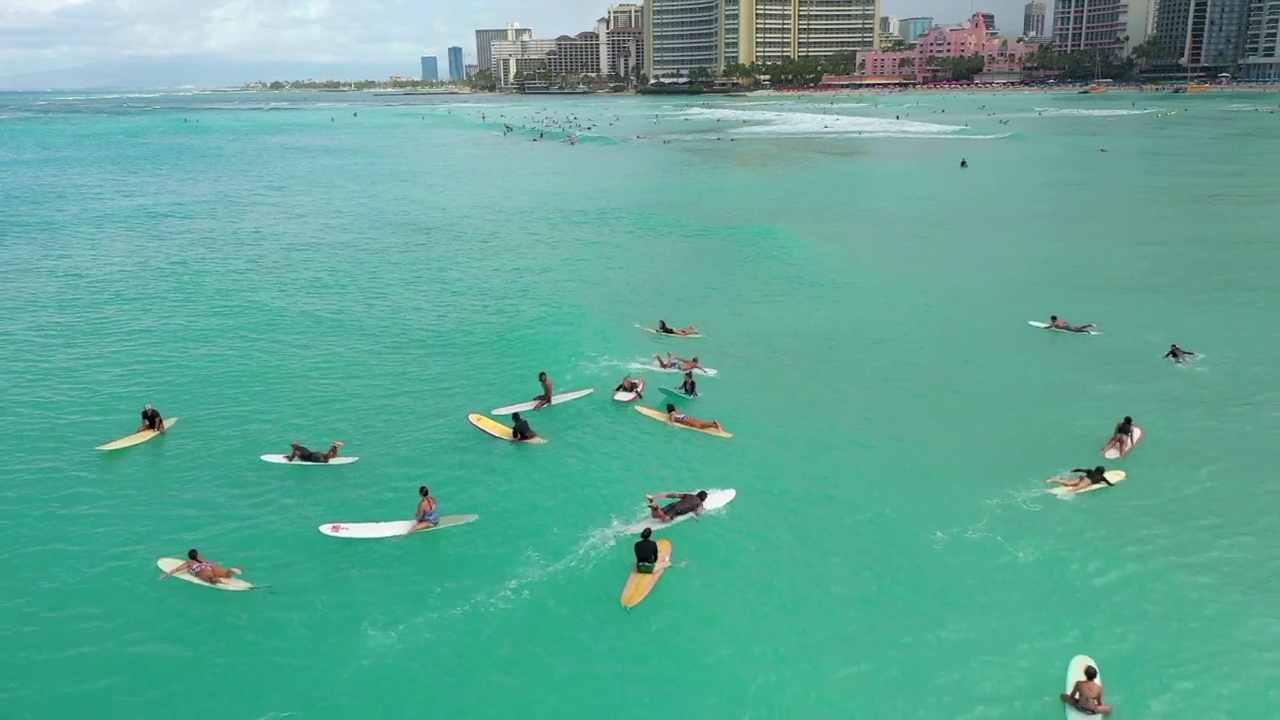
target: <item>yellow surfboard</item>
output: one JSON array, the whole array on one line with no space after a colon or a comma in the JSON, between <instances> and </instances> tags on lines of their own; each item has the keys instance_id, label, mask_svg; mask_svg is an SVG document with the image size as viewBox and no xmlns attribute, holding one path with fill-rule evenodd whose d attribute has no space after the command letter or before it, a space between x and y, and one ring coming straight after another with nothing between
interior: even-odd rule
<instances>
[{"instance_id":1,"label":"yellow surfboard","mask_svg":"<svg viewBox=\"0 0 1280 720\"><path fill-rule=\"evenodd\" d=\"M644 600L656 584L665 570L669 565L672 553L672 544L670 540L662 539L657 541L659 556L657 567L653 573L645 574L633 570L622 592L621 599L622 606L628 608L634 607Z\"/></svg>"},{"instance_id":2,"label":"yellow surfboard","mask_svg":"<svg viewBox=\"0 0 1280 720\"><path fill-rule=\"evenodd\" d=\"M672 422L666 413L655 409L641 406L635 406L635 410L649 417L677 427L694 430L718 437L727 438L735 437L732 433L722 430L717 430L713 428L702 429Z\"/></svg>"},{"instance_id":3,"label":"yellow surfboard","mask_svg":"<svg viewBox=\"0 0 1280 720\"><path fill-rule=\"evenodd\" d=\"M513 436L513 428L478 413L468 414L468 420L476 427L490 436L512 442L516 442ZM547 442L543 437L537 436L530 440L520 441L529 444L543 444Z\"/></svg>"},{"instance_id":4,"label":"yellow surfboard","mask_svg":"<svg viewBox=\"0 0 1280 720\"><path fill-rule=\"evenodd\" d=\"M161 434L153 430L144 430L96 447L95 449L106 451L116 450L133 446L143 443ZM164 423L166 432L177 424L179 417L164 419Z\"/></svg>"}]
</instances>

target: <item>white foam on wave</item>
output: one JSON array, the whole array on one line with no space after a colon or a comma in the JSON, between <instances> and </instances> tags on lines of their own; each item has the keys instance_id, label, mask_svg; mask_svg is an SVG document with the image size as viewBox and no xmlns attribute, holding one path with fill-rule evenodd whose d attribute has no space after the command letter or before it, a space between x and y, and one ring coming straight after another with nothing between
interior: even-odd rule
<instances>
[{"instance_id":1,"label":"white foam on wave","mask_svg":"<svg viewBox=\"0 0 1280 720\"><path fill-rule=\"evenodd\" d=\"M1111 117L1148 114L1156 111L1151 109L1088 109L1057 108L1053 109L1043 109L1042 114L1046 116L1085 117Z\"/></svg>"},{"instance_id":2,"label":"white foam on wave","mask_svg":"<svg viewBox=\"0 0 1280 720\"><path fill-rule=\"evenodd\" d=\"M695 120L720 120L735 123L726 129L727 134L757 136L817 136L828 135L917 138L922 137L951 137L975 139L994 139L1005 135L977 136L963 135L964 127L922 122L835 114L822 114L799 112L716 109L690 109L681 114Z\"/></svg>"}]
</instances>

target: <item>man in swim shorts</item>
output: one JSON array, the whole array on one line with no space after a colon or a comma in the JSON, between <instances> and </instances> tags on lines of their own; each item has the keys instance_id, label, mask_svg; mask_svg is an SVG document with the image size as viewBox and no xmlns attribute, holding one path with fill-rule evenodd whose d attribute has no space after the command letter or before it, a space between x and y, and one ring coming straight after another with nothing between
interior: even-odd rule
<instances>
[{"instance_id":1,"label":"man in swim shorts","mask_svg":"<svg viewBox=\"0 0 1280 720\"><path fill-rule=\"evenodd\" d=\"M332 459L338 457L339 449L345 444L340 441L335 441L326 453L321 453L312 451L296 442L291 443L291 453L283 457L290 462L297 461L326 464Z\"/></svg>"},{"instance_id":2,"label":"man in swim shorts","mask_svg":"<svg viewBox=\"0 0 1280 720\"><path fill-rule=\"evenodd\" d=\"M1081 712L1089 715L1102 714L1110 714L1114 709L1103 702L1103 687L1096 682L1097 670L1090 664L1084 668L1085 680L1076 681L1070 693L1063 693L1060 697L1063 702L1074 707Z\"/></svg>"},{"instance_id":3,"label":"man in swim shorts","mask_svg":"<svg viewBox=\"0 0 1280 720\"><path fill-rule=\"evenodd\" d=\"M1055 314L1050 319L1050 328L1055 329L1064 330L1072 332L1084 333L1095 327L1095 324L1089 323L1079 326L1075 326L1064 320L1059 319Z\"/></svg>"},{"instance_id":4,"label":"man in swim shorts","mask_svg":"<svg viewBox=\"0 0 1280 720\"><path fill-rule=\"evenodd\" d=\"M656 504L655 495L647 495L648 507L651 512L651 516L665 522L671 522L679 517L690 514L699 515L703 512L703 504L707 497L706 491L700 490L696 494L682 493L666 493L656 496L660 498L677 498L676 502L660 507Z\"/></svg>"},{"instance_id":5,"label":"man in swim shorts","mask_svg":"<svg viewBox=\"0 0 1280 720\"><path fill-rule=\"evenodd\" d=\"M652 533L651 528L644 528L641 533L641 539L634 544L634 548L636 560L636 572L644 574L651 574L655 571L659 557L659 549L657 543L651 539Z\"/></svg>"},{"instance_id":6,"label":"man in swim shorts","mask_svg":"<svg viewBox=\"0 0 1280 720\"><path fill-rule=\"evenodd\" d=\"M518 413L512 414L513 428L513 439L520 442L527 441L538 437L531 428L528 422Z\"/></svg>"},{"instance_id":7,"label":"man in swim shorts","mask_svg":"<svg viewBox=\"0 0 1280 720\"><path fill-rule=\"evenodd\" d=\"M553 386L545 372L540 372L538 378L542 386L543 390L542 394L533 398L537 403L533 409L538 411L543 407L551 404L553 395Z\"/></svg>"},{"instance_id":8,"label":"man in swim shorts","mask_svg":"<svg viewBox=\"0 0 1280 720\"><path fill-rule=\"evenodd\" d=\"M163 418L159 412L150 404L146 404L143 411L141 412L142 424L137 431L140 432L147 430L153 430L163 433L165 430Z\"/></svg>"}]
</instances>

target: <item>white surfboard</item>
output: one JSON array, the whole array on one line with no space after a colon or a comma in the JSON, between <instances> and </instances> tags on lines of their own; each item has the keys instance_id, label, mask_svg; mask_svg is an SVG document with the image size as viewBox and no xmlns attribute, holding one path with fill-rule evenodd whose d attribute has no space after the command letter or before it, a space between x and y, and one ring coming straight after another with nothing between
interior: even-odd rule
<instances>
[{"instance_id":1,"label":"white surfboard","mask_svg":"<svg viewBox=\"0 0 1280 720\"><path fill-rule=\"evenodd\" d=\"M667 373L675 373L682 374L688 372L677 367L665 368L659 366L655 361L651 363L637 363L632 365L633 369ZM711 368L704 368L700 367L693 370L697 374L703 374L709 376L714 376L718 375L718 370Z\"/></svg>"},{"instance_id":2,"label":"white surfboard","mask_svg":"<svg viewBox=\"0 0 1280 720\"><path fill-rule=\"evenodd\" d=\"M1077 655L1070 661L1067 671L1064 692L1070 694L1077 681L1085 680L1084 671L1085 667L1092 665L1099 672L1095 681L1102 686L1102 677L1097 664L1093 659L1085 655ZM1091 715L1080 711L1074 707L1064 703L1065 714L1066 720L1084 720L1088 718L1095 720L1101 716L1095 714Z\"/></svg>"},{"instance_id":3,"label":"white surfboard","mask_svg":"<svg viewBox=\"0 0 1280 720\"><path fill-rule=\"evenodd\" d=\"M1029 325L1042 329L1049 329L1054 331L1075 334L1079 334L1096 335L1101 334L1092 328L1083 332L1074 331L1058 328L1051 327L1050 324L1038 321L1028 321Z\"/></svg>"},{"instance_id":4,"label":"white surfboard","mask_svg":"<svg viewBox=\"0 0 1280 720\"><path fill-rule=\"evenodd\" d=\"M350 464L359 460L359 456L341 456L330 459L328 463L317 463L299 460L288 461L288 455L272 454L259 456L261 460L268 463L301 466L317 466L340 465Z\"/></svg>"},{"instance_id":5,"label":"white surfboard","mask_svg":"<svg viewBox=\"0 0 1280 720\"><path fill-rule=\"evenodd\" d=\"M491 415L505 415L520 412L530 411L537 405L537 401L526 402L498 408L491 411ZM566 393L556 394L552 396L551 405L560 404L584 397L593 393L595 389L586 389Z\"/></svg>"},{"instance_id":6,"label":"white surfboard","mask_svg":"<svg viewBox=\"0 0 1280 720\"><path fill-rule=\"evenodd\" d=\"M708 496L703 504L705 514L722 508L736 497L736 489L707 489ZM657 531L679 523L696 516L691 514L681 516L670 522L664 522L656 518L648 517L625 528L624 533L638 533L647 528ZM658 507L677 501L672 498L657 498ZM687 492L698 492L695 490Z\"/></svg>"},{"instance_id":7,"label":"white surfboard","mask_svg":"<svg viewBox=\"0 0 1280 720\"><path fill-rule=\"evenodd\" d=\"M1050 492L1060 497L1070 497L1108 487L1105 483L1096 483L1074 492L1065 486L1058 485L1050 489ZM1121 470L1109 470L1104 473L1104 477L1114 485L1118 484L1126 479L1127 475L1125 471Z\"/></svg>"},{"instance_id":8,"label":"white surfboard","mask_svg":"<svg viewBox=\"0 0 1280 720\"><path fill-rule=\"evenodd\" d=\"M236 577L227 578L221 582L214 584L209 583L184 570L170 576L205 587L229 591L244 591L254 589L253 585ZM162 571L167 573L183 564L186 560L175 558L167 557L157 560L157 565Z\"/></svg>"},{"instance_id":9,"label":"white surfboard","mask_svg":"<svg viewBox=\"0 0 1280 720\"><path fill-rule=\"evenodd\" d=\"M644 391L645 381L643 377L637 378L638 390L632 392L622 391L616 391L613 396L613 400L619 402L628 403L636 401Z\"/></svg>"},{"instance_id":10,"label":"white surfboard","mask_svg":"<svg viewBox=\"0 0 1280 720\"><path fill-rule=\"evenodd\" d=\"M328 523L318 527L320 532L328 536L358 539L377 539L403 536L416 522L412 520L357 523ZM466 515L451 515L441 516L440 521L435 527L418 532L422 533L470 523L478 519L479 515L470 514Z\"/></svg>"},{"instance_id":11,"label":"white surfboard","mask_svg":"<svg viewBox=\"0 0 1280 720\"><path fill-rule=\"evenodd\" d=\"M664 333L655 328L646 327L636 323L635 327L650 333L670 337L697 338L704 337L699 333L688 334L670 333Z\"/></svg>"},{"instance_id":12,"label":"white surfboard","mask_svg":"<svg viewBox=\"0 0 1280 720\"><path fill-rule=\"evenodd\" d=\"M1117 447L1109 447L1102 454L1104 458L1111 460L1118 459L1125 456L1131 452L1141 440L1144 434L1143 428L1133 424L1132 442L1128 444L1128 447L1122 450Z\"/></svg>"}]
</instances>

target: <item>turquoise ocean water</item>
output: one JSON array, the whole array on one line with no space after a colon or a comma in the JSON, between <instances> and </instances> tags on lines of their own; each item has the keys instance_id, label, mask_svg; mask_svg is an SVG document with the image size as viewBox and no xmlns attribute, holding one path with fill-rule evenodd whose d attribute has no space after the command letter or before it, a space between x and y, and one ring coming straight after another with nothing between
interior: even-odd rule
<instances>
[{"instance_id":1,"label":"turquoise ocean water","mask_svg":"<svg viewBox=\"0 0 1280 720\"><path fill-rule=\"evenodd\" d=\"M0 553L0 716L160 718L523 717L618 718L1058 718L1065 665L1078 652L1098 659L1117 718L1265 718L1280 701L1275 526L1280 394L1275 378L1280 146L1280 94L1041 94L689 99L223 94L0 95L0 443L7 457L0 487L6 541ZM672 430L608 400L627 366L666 349L696 355L718 370L690 412L724 422L734 440ZM637 610L619 608L633 541L619 530L642 515L645 492L733 486L739 498L723 511L666 531L680 563ZM1148 432L1125 460L1126 484L1063 502L1043 492L1045 476L1097 461L1114 422L1127 413ZM515 446L481 435L464 418L533 396L543 369L561 390L595 387L594 396L531 416L547 446ZM448 513L479 513L478 523L401 541L341 541L317 533L319 523L407 518L425 482ZM155 559L195 547L268 589L242 595L156 579ZM281 468L256 460L297 440L318 448L335 438L362 461L342 468ZM92 449L133 429L145 401L182 420L169 436L115 454ZM1102 327L1096 338L1034 331L1025 323L1055 314ZM702 327L703 340L663 339L633 329L660 319ZM1172 341L1204 355L1189 368L1159 360ZM543 120L583 126L577 146Z\"/></svg>"}]
</instances>

